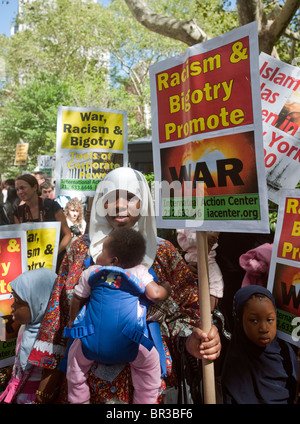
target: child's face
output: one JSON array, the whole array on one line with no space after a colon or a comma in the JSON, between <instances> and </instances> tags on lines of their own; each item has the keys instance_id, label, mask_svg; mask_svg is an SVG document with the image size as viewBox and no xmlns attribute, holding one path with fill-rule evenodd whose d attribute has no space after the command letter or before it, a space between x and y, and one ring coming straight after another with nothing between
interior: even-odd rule
<instances>
[{"instance_id":1,"label":"child's face","mask_svg":"<svg viewBox=\"0 0 300 424\"><path fill-rule=\"evenodd\" d=\"M271 300L266 297L262 298L252 298L246 303L243 314L243 325L244 331L247 337L255 344L260 347L266 347L272 342L276 335L276 312L273 304Z\"/></svg>"},{"instance_id":2,"label":"child's face","mask_svg":"<svg viewBox=\"0 0 300 424\"><path fill-rule=\"evenodd\" d=\"M70 218L71 221L74 222L76 221L79 215L79 211L77 209L73 208L72 208L68 210L70 211L69 212L68 214Z\"/></svg>"},{"instance_id":3,"label":"child's face","mask_svg":"<svg viewBox=\"0 0 300 424\"><path fill-rule=\"evenodd\" d=\"M31 314L30 309L28 303L24 301L14 292L12 292L13 297L14 301L11 306L12 315L13 319L14 320L21 324L27 324L31 322Z\"/></svg>"},{"instance_id":4,"label":"child's face","mask_svg":"<svg viewBox=\"0 0 300 424\"><path fill-rule=\"evenodd\" d=\"M117 266L118 261L116 257L114 256L113 255L110 248L109 247L109 237L107 237L104 241L102 249L102 251L98 256L96 260L96 264L98 265L105 266L110 266L112 265Z\"/></svg>"}]
</instances>

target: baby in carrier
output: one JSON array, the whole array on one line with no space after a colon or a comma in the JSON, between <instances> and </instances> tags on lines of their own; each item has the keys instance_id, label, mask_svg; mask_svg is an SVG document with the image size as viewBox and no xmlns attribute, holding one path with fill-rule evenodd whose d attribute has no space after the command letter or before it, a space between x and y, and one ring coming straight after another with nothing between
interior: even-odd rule
<instances>
[{"instance_id":1,"label":"baby in carrier","mask_svg":"<svg viewBox=\"0 0 300 424\"><path fill-rule=\"evenodd\" d=\"M102 249L96 260L96 265L92 265L83 272L75 289L71 302L69 327L76 327L76 318L84 305L88 302L84 319L84 333L74 340L69 350L67 369L68 391L68 399L70 403L89 403L90 395L87 379L89 371L94 361L110 364L125 362L130 363L134 391L133 404L151 404L156 402L161 384L161 370L159 354L148 336L146 327L145 308L139 301L139 296L143 294L152 302L156 302L166 299L170 294L170 283L157 284L145 266L141 264L145 254L146 248L145 240L141 234L131 228L117 228L112 231L104 241ZM130 324L119 327L122 320L129 320Z\"/></svg>"}]
</instances>

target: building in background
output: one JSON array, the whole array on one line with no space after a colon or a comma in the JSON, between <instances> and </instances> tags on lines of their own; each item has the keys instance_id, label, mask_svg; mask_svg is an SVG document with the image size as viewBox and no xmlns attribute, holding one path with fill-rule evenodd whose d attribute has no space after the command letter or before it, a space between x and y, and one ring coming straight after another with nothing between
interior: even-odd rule
<instances>
[{"instance_id":1,"label":"building in background","mask_svg":"<svg viewBox=\"0 0 300 424\"><path fill-rule=\"evenodd\" d=\"M145 174L149 174L153 172L153 164L152 141L152 136L147 136L132 141L128 143L128 160L129 166L140 171Z\"/></svg>"}]
</instances>

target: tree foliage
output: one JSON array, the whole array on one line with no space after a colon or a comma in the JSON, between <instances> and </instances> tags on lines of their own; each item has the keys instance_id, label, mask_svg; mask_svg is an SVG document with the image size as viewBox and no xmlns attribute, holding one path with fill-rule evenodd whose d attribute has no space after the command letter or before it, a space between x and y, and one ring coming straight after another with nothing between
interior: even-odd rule
<instances>
[{"instance_id":1,"label":"tree foliage","mask_svg":"<svg viewBox=\"0 0 300 424\"><path fill-rule=\"evenodd\" d=\"M137 0L125 0L127 5L136 19L149 30L174 39L182 41L188 45L192 45L207 40L213 35L220 35L223 25L216 25L217 20L222 23L228 13L227 7L232 3L227 0L196 0L197 7L195 15L186 13L177 18L173 15L169 15L168 9L163 13L158 9L155 8L155 1ZM236 0L237 7L236 14L238 21L226 19L228 28L232 29L240 25L244 25L253 21L258 21L259 39L260 49L270 55L282 36L299 43L300 36L298 27L300 0ZM208 19L211 12L213 12L213 21Z\"/></svg>"},{"instance_id":2,"label":"tree foliage","mask_svg":"<svg viewBox=\"0 0 300 424\"><path fill-rule=\"evenodd\" d=\"M48 154L55 151L56 139L56 125L57 105L68 103L70 99L66 85L62 83L54 76L42 73L23 85L18 85L13 91L12 95L9 95L5 101L5 106L1 108L0 122L1 132L1 137L0 162L5 170L14 164L15 150L15 146L20 142L29 142L28 168L34 169L37 164L37 155ZM11 174L15 174L18 170L11 167Z\"/></svg>"},{"instance_id":3,"label":"tree foliage","mask_svg":"<svg viewBox=\"0 0 300 424\"><path fill-rule=\"evenodd\" d=\"M37 155L55 153L57 107L60 105L125 109L128 115L128 130L129 140L151 133L149 122L150 90L148 69L150 65L185 50L187 46L219 35L253 20L258 20L261 49L279 55L281 59L289 62L294 56L300 56L299 45L299 0L274 1L270 0L237 0L237 7L232 7L230 0L182 0L178 2L170 0L111 0L109 6L105 7L90 0L64 0L48 1L36 0L31 3L25 2L23 14L16 20L18 25L25 25L26 29L18 32L10 38L0 35L0 64L5 63L5 81L1 72L0 111L0 173L14 174L18 171L12 166L16 144L22 140L29 143L29 170L35 168ZM103 60L108 51L109 66Z\"/></svg>"}]
</instances>

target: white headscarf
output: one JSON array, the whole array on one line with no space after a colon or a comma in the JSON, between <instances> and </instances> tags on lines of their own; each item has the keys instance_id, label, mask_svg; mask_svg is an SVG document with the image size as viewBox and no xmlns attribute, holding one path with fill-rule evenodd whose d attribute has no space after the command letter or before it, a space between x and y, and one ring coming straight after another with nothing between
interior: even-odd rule
<instances>
[{"instance_id":1,"label":"white headscarf","mask_svg":"<svg viewBox=\"0 0 300 424\"><path fill-rule=\"evenodd\" d=\"M143 260L143 264L149 268L151 267L155 257L157 248L156 235L156 222L153 202L148 184L145 178L140 172L127 167L119 167L109 172L99 184L93 202L90 219L90 227L89 231L91 242L89 252L95 262L97 257L102 250L103 241L112 230L112 228L105 217L107 212L104 208L105 201L108 195L118 190L123 190L131 193L138 197L141 202L140 212L140 216L133 228L144 236L146 243L146 254Z\"/></svg>"},{"instance_id":2,"label":"white headscarf","mask_svg":"<svg viewBox=\"0 0 300 424\"><path fill-rule=\"evenodd\" d=\"M19 356L20 356L20 361L23 371L26 367L28 357L33 347L35 341L43 318L51 295L55 280L57 276L55 272L47 268L40 268L24 272L10 283L12 289L23 301L28 303L31 315L31 322L26 325L22 338Z\"/></svg>"}]
</instances>

